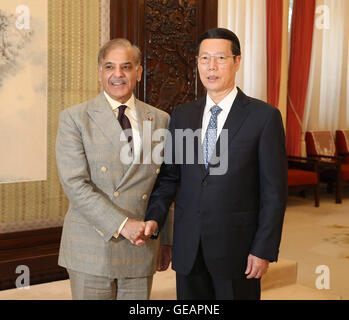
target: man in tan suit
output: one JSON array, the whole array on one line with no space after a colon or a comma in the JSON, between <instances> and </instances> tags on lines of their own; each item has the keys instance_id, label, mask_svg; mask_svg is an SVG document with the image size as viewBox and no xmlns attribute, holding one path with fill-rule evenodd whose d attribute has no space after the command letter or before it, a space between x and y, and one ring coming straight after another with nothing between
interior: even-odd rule
<instances>
[{"instance_id":1,"label":"man in tan suit","mask_svg":"<svg viewBox=\"0 0 349 320\"><path fill-rule=\"evenodd\" d=\"M99 69L99 80L104 90L94 99L63 110L60 117L56 146L57 165L62 186L70 203L64 222L58 264L68 269L73 299L149 299L153 275L157 271L167 270L171 257L172 231L172 214L168 220L166 230L161 232L160 240L146 241L147 236L155 232L152 226L143 221L149 197L160 169L161 162L149 161L152 151L159 150L160 141L151 141L151 135L156 129L167 129L170 115L134 98L133 91L142 74L141 54L138 48L125 39L115 39L110 41L101 48L98 59ZM150 148L143 147L149 142Z\"/></svg>"}]
</instances>

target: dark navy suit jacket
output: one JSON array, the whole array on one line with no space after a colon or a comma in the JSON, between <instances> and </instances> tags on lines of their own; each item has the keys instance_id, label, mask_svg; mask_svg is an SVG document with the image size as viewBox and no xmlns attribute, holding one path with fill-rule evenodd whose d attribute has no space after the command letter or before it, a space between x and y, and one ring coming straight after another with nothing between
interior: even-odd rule
<instances>
[{"instance_id":1,"label":"dark navy suit jacket","mask_svg":"<svg viewBox=\"0 0 349 320\"><path fill-rule=\"evenodd\" d=\"M203 113L206 102L205 98L175 108L171 116L170 129L171 135L167 139L165 160L150 198L145 220L157 220L161 230L171 203L175 200L173 255L172 267L178 273L187 275L193 267L200 242L207 267L211 273L229 279L243 277L247 264L247 258L250 253L260 258L277 261L287 197L287 162L283 124L279 110L261 101L247 96L238 88L238 93L223 128L228 132L227 144L222 144L219 137L216 147L217 158L221 160L212 165L206 170L202 160L201 139L194 139L194 145L186 135L181 143L175 139L175 130L186 129L201 130ZM224 174L212 174L212 168L218 168L222 163L225 156L227 169ZM194 159L186 158L194 147Z\"/></svg>"}]
</instances>

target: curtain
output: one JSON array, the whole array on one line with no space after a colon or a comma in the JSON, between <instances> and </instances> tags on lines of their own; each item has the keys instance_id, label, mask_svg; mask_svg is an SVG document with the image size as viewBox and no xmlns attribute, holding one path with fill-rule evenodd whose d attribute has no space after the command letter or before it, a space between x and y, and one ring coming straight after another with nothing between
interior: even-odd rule
<instances>
[{"instance_id":1,"label":"curtain","mask_svg":"<svg viewBox=\"0 0 349 320\"><path fill-rule=\"evenodd\" d=\"M293 14L291 32L290 57L289 67L288 88L287 119L287 154L297 156L301 155L302 126L302 122L307 93L309 75L312 49L313 30L315 11L315 0L294 0Z\"/></svg>"},{"instance_id":2,"label":"curtain","mask_svg":"<svg viewBox=\"0 0 349 320\"><path fill-rule=\"evenodd\" d=\"M282 48L282 39L283 17L283 1L277 0L266 0L267 20L267 99L268 103L278 108L280 89L281 70Z\"/></svg>"},{"instance_id":3,"label":"curtain","mask_svg":"<svg viewBox=\"0 0 349 320\"><path fill-rule=\"evenodd\" d=\"M246 94L265 101L267 100L267 65L266 32L266 5L265 1L257 0L218 0L218 26L229 29L238 35L241 45L242 57L240 69L237 74L236 83Z\"/></svg>"},{"instance_id":4,"label":"curtain","mask_svg":"<svg viewBox=\"0 0 349 320\"><path fill-rule=\"evenodd\" d=\"M349 129L349 67L349 22L346 16L349 12L349 1L345 0L317 0L316 4L318 9L316 13L316 17L314 29L314 42L312 54L312 59L307 100L303 126L304 131L311 130L329 130L333 132L337 129Z\"/></svg>"},{"instance_id":5,"label":"curtain","mask_svg":"<svg viewBox=\"0 0 349 320\"><path fill-rule=\"evenodd\" d=\"M100 15L100 46L104 46L103 45L110 40L110 0L100 0L99 4L100 8L99 7Z\"/></svg>"}]
</instances>

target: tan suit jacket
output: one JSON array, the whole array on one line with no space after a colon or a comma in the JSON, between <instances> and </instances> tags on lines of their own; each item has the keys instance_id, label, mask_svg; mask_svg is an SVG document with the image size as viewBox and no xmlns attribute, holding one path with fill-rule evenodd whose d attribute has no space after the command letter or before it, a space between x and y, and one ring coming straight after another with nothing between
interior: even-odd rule
<instances>
[{"instance_id":1,"label":"tan suit jacket","mask_svg":"<svg viewBox=\"0 0 349 320\"><path fill-rule=\"evenodd\" d=\"M160 244L172 244L172 232L173 212L169 216L167 227L160 235L160 240L148 240L144 246L140 247L133 245L121 235L117 239L112 236L127 217L143 220L150 195L160 168L160 163L143 164L143 159L146 155L141 151L140 163L123 164L120 158L120 152L127 142L120 141L121 127L102 92L96 98L73 107L67 108L61 112L56 143L56 154L58 170L62 186L69 200L69 208L64 221L58 264L69 269L94 275L113 278L140 277L152 275L156 269L157 252ZM164 112L136 99L136 107L140 134L143 145L143 123L151 127L151 133L158 129L168 127L169 115ZM151 145L152 150L161 142L152 140Z\"/></svg>"}]
</instances>

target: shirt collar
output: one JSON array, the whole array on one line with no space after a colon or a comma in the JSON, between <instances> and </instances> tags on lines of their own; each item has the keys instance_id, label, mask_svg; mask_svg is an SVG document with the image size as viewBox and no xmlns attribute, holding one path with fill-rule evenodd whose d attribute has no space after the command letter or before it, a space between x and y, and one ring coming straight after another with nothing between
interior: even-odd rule
<instances>
[{"instance_id":1,"label":"shirt collar","mask_svg":"<svg viewBox=\"0 0 349 320\"><path fill-rule=\"evenodd\" d=\"M210 96L207 94L206 98L206 102L205 113L210 112L211 107L215 105L217 105L221 108L223 112L229 113L233 103L237 95L238 91L236 86L234 86L234 87L226 97L218 104L214 103Z\"/></svg>"},{"instance_id":2,"label":"shirt collar","mask_svg":"<svg viewBox=\"0 0 349 320\"><path fill-rule=\"evenodd\" d=\"M135 110L135 98L133 94L127 102L123 104L116 100L112 98L104 91L104 94L112 109L114 111L121 105L125 105L131 109L131 110Z\"/></svg>"}]
</instances>

